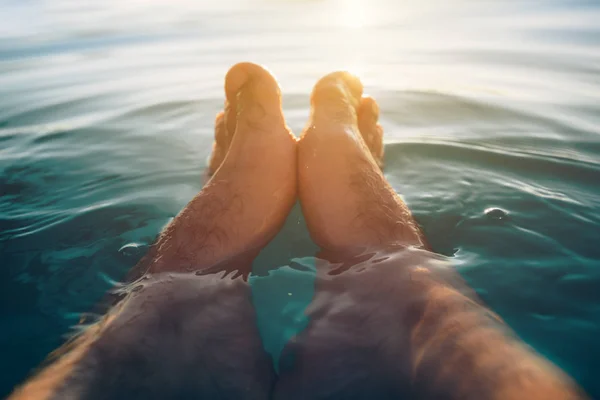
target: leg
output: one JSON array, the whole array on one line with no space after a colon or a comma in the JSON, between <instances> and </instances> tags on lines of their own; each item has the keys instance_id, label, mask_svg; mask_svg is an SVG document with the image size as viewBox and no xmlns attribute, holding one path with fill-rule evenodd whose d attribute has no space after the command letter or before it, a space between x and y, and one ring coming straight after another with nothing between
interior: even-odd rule
<instances>
[{"instance_id":1,"label":"leg","mask_svg":"<svg viewBox=\"0 0 600 400\"><path fill-rule=\"evenodd\" d=\"M244 278L248 274L253 257L278 231L295 200L296 192L296 156L295 141L288 131L281 112L279 88L270 73L253 64L238 64L231 69L226 78L226 98L225 113L217 118L227 121L227 143L223 142L222 131L217 131L217 144L227 153L217 165L213 162L211 168L218 169L207 184L163 232L146 258L135 269L147 274L132 285L127 297L115 306L102 320L64 348L54 362L12 395L16 399L84 398L89 399L161 399L165 398L268 399L274 380L274 373L269 358L263 350L257 329L248 285Z\"/></svg>"},{"instance_id":2,"label":"leg","mask_svg":"<svg viewBox=\"0 0 600 400\"><path fill-rule=\"evenodd\" d=\"M318 245L326 249L336 249L355 246L378 246L391 243L424 246L425 240L406 205L388 184L381 171L383 149L381 128L377 123L379 110L372 98L362 98L362 83L349 74L337 72L326 76L317 83L311 98L312 111L310 121L299 142L298 151L299 196L311 236Z\"/></svg>"},{"instance_id":3,"label":"leg","mask_svg":"<svg viewBox=\"0 0 600 400\"><path fill-rule=\"evenodd\" d=\"M281 108L281 98L278 84L270 73L255 64L242 63L235 66L227 74L225 88L226 96L225 111L217 116L214 149L209 168L213 176L198 195L188 204L162 234L146 261L141 263L151 273L171 270L184 271L194 271L200 265L211 265L226 261L234 255L248 254L245 260L247 268L254 257L278 232L296 199L296 141L286 125Z\"/></svg>"},{"instance_id":4,"label":"leg","mask_svg":"<svg viewBox=\"0 0 600 400\"><path fill-rule=\"evenodd\" d=\"M308 311L311 322L305 331L289 345L283 358L282 373L275 390L275 399L395 399L404 398L427 399L573 399L583 397L575 385L563 373L535 354L515 337L497 316L483 306L443 259L417 247L427 247L424 239L406 206L385 181L377 165L379 153L372 139L382 132L377 125L377 110L372 99L361 99L362 87L357 79L345 73L336 73L323 78L313 91L311 120L299 144L299 195L311 235L323 250L316 283L315 297Z\"/></svg>"}]
</instances>

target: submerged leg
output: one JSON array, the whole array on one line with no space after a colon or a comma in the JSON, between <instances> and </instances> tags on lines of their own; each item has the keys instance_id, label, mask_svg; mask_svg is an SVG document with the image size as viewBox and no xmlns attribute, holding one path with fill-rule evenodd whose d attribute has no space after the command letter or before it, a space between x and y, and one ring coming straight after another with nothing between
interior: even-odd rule
<instances>
[{"instance_id":1,"label":"submerged leg","mask_svg":"<svg viewBox=\"0 0 600 400\"><path fill-rule=\"evenodd\" d=\"M281 110L279 87L273 77L265 70L254 64L238 64L228 72L225 83L226 99L225 113L220 117L228 123L217 132L217 142L222 145L222 135L225 129L227 142L218 162L214 156L210 166L217 171L199 194L189 203L163 232L149 253L135 269L142 278L135 282L128 296L114 307L104 318L62 349L54 362L13 393L12 399L44 399L57 398L88 399L163 399L168 398L267 399L275 380L270 358L263 349L255 322L249 287L245 279L250 270L252 259L279 230L295 200L296 192L296 154L295 141L286 126Z\"/></svg>"},{"instance_id":2,"label":"submerged leg","mask_svg":"<svg viewBox=\"0 0 600 400\"><path fill-rule=\"evenodd\" d=\"M284 351L281 375L275 390L275 399L400 399L575 399L583 396L571 380L517 339L503 322L483 305L442 258L420 248L427 247L425 240L406 206L385 180L377 165L378 155L369 132L380 133L372 99L361 99L362 86L356 78L346 73L334 73L322 79L313 90L311 119L299 143L299 196L311 235L323 250L317 268L315 296L308 310L310 324Z\"/></svg>"}]
</instances>

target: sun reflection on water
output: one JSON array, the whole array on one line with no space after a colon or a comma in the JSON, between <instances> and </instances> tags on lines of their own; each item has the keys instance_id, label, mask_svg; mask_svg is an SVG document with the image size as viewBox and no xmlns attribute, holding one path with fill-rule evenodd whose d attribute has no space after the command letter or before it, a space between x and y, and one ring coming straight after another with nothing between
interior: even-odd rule
<instances>
[{"instance_id":1,"label":"sun reflection on water","mask_svg":"<svg viewBox=\"0 0 600 400\"><path fill-rule=\"evenodd\" d=\"M339 13L338 18L338 24L344 27L356 29L364 28L368 23L368 16L369 18L368 10L364 1L362 0L344 0L344 1L335 1L334 9Z\"/></svg>"}]
</instances>

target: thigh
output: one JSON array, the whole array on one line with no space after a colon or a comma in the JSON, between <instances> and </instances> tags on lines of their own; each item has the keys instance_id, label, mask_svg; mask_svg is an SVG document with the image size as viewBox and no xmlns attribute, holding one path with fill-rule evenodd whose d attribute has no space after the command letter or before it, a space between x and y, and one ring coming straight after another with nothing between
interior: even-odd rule
<instances>
[{"instance_id":1,"label":"thigh","mask_svg":"<svg viewBox=\"0 0 600 400\"><path fill-rule=\"evenodd\" d=\"M409 332L406 321L410 313L410 305L407 280L408 269L405 264L415 264L419 254L415 252L398 252L392 256L388 254L367 254L337 263L329 263L329 267L319 267L314 300L307 311L310 322L306 329L289 343L282 357L280 378L275 388L275 399L396 399L409 398L410 390L410 375Z\"/></svg>"},{"instance_id":2,"label":"thigh","mask_svg":"<svg viewBox=\"0 0 600 400\"><path fill-rule=\"evenodd\" d=\"M255 322L255 315L247 283L241 278L221 277L216 275L162 274L137 284L130 295L106 317L107 323L93 340L60 390L56 393L55 398L116 399L204 399L268 399L274 381L274 374L270 357L264 352Z\"/></svg>"}]
</instances>

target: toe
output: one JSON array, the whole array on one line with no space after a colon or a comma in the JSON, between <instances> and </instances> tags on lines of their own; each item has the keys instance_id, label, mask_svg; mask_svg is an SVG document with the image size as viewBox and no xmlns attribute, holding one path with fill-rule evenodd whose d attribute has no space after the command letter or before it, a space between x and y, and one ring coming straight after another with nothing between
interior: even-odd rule
<instances>
[{"instance_id":1,"label":"toe","mask_svg":"<svg viewBox=\"0 0 600 400\"><path fill-rule=\"evenodd\" d=\"M225 113L222 111L217 114L215 121L215 138L209 164L209 175L214 174L223 161L231 142L231 136L229 134L225 124Z\"/></svg>"},{"instance_id":2,"label":"toe","mask_svg":"<svg viewBox=\"0 0 600 400\"><path fill-rule=\"evenodd\" d=\"M363 96L360 101L360 105L358 108L358 116L359 124L366 127L376 125L379 117L379 106L373 98L369 96Z\"/></svg>"},{"instance_id":3,"label":"toe","mask_svg":"<svg viewBox=\"0 0 600 400\"><path fill-rule=\"evenodd\" d=\"M356 112L359 106L363 90L363 86L359 78L346 71L338 71L327 75L318 81L313 90L311 97L311 104L314 115L322 112L330 118L343 119L347 122L356 123Z\"/></svg>"},{"instance_id":4,"label":"toe","mask_svg":"<svg viewBox=\"0 0 600 400\"><path fill-rule=\"evenodd\" d=\"M361 134L364 140L376 161L379 166L383 168L383 128L378 124L379 112L379 107L375 100L372 97L366 96L361 99L357 114L358 114L358 126Z\"/></svg>"},{"instance_id":5,"label":"toe","mask_svg":"<svg viewBox=\"0 0 600 400\"><path fill-rule=\"evenodd\" d=\"M215 142L225 145L227 148L230 141L230 136L225 126L225 113L222 111L216 115L215 120Z\"/></svg>"},{"instance_id":6,"label":"toe","mask_svg":"<svg viewBox=\"0 0 600 400\"><path fill-rule=\"evenodd\" d=\"M251 122L255 124L260 123L262 119L272 123L273 118L282 119L280 88L274 76L263 67L252 63L245 62L234 65L226 75L225 83L226 103L226 124L229 132L235 132L236 124L242 122Z\"/></svg>"}]
</instances>

